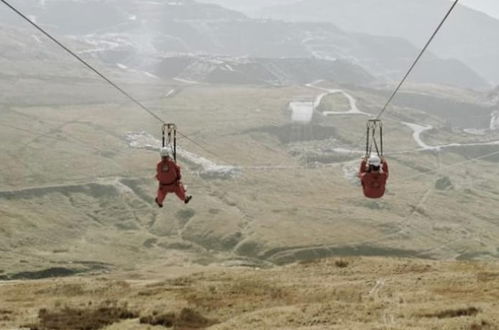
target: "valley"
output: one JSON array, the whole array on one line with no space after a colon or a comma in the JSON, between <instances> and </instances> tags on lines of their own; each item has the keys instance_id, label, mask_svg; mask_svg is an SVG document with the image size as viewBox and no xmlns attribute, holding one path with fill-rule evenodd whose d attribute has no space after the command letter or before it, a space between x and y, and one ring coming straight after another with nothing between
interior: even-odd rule
<instances>
[{"instance_id":1,"label":"valley","mask_svg":"<svg viewBox=\"0 0 499 330\"><path fill-rule=\"evenodd\" d=\"M202 329L497 329L497 282L499 250L499 178L498 88L492 88L492 79L470 63L429 52L383 115L384 149L390 175L385 196L377 201L364 198L357 174L365 149L366 121L376 117L419 48L398 36L375 36L362 31L352 32L333 22L295 22L250 17L233 10L189 0L162 3L113 0L88 4L77 1L18 1L22 9L143 105L142 109L29 28L0 11L0 227L0 327L4 329ZM157 186L155 174L163 120L178 125L178 162L182 169L182 179L193 199L187 206L170 194L161 210L154 202ZM95 25L84 24L92 15Z\"/></svg>"}]
</instances>

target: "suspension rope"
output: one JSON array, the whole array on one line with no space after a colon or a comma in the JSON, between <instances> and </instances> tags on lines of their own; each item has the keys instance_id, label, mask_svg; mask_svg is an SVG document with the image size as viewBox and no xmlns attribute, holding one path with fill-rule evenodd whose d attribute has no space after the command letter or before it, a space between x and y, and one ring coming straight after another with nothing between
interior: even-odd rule
<instances>
[{"instance_id":1,"label":"suspension rope","mask_svg":"<svg viewBox=\"0 0 499 330\"><path fill-rule=\"evenodd\" d=\"M448 18L453 11L457 4L458 4L459 0L455 0L455 1L445 16L431 36L415 60L412 64L408 71L398 85L382 109L377 116L376 119L380 119L380 118L386 110L397 94L402 86L409 76L425 52Z\"/></svg>"},{"instance_id":2,"label":"suspension rope","mask_svg":"<svg viewBox=\"0 0 499 330\"><path fill-rule=\"evenodd\" d=\"M151 116L163 124L167 124L164 120L152 111L141 102L110 79L70 49L41 27L30 19L18 9L5 0L0 0L3 3L18 15L35 28L80 62L85 66L126 97ZM222 157L207 149L202 145L189 137L185 133L177 132L183 137L203 150L221 160L224 161Z\"/></svg>"},{"instance_id":3,"label":"suspension rope","mask_svg":"<svg viewBox=\"0 0 499 330\"><path fill-rule=\"evenodd\" d=\"M229 164L231 163L227 161L222 157L216 153L212 152L196 141L188 136L179 131L176 132L185 139L189 141L193 144L197 146L209 154L220 160L224 161L225 163Z\"/></svg>"},{"instance_id":4,"label":"suspension rope","mask_svg":"<svg viewBox=\"0 0 499 330\"><path fill-rule=\"evenodd\" d=\"M432 170L431 169L425 172L419 173L415 175L406 177L404 179L403 177L401 181L398 182L408 182L411 180L424 176L430 176L433 174L440 174L442 170L446 170L460 166L474 161L479 160L485 159L494 156L499 155L499 151L494 151L494 152L471 158L464 161L459 162Z\"/></svg>"},{"instance_id":5,"label":"suspension rope","mask_svg":"<svg viewBox=\"0 0 499 330\"><path fill-rule=\"evenodd\" d=\"M5 0L0 0L3 3L13 11L55 43L100 77L118 91L154 118L164 124L166 122L142 103L127 92L75 53L42 28ZM428 41L417 57L404 77L390 97L376 118L379 119L397 94L404 83L431 43L460 0L456 0L453 4ZM179 131L179 135L213 156L221 160L224 160L219 155L207 149L202 145L187 135Z\"/></svg>"},{"instance_id":6,"label":"suspension rope","mask_svg":"<svg viewBox=\"0 0 499 330\"><path fill-rule=\"evenodd\" d=\"M2 2L13 11L22 18L51 40L68 53L75 58L89 69L95 73L109 84L116 89L126 97L152 116L159 121L164 122L161 118L150 110L143 104L135 98L128 93L123 89L100 72L90 64L66 46L63 44L37 24L31 20L25 15L5 0L0 0Z\"/></svg>"}]
</instances>

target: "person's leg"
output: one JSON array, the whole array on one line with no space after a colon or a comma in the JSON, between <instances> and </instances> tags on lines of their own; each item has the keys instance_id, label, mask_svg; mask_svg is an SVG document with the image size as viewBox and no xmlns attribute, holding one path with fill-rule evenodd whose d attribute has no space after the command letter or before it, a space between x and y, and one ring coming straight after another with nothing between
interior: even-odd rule
<instances>
[{"instance_id":1,"label":"person's leg","mask_svg":"<svg viewBox=\"0 0 499 330\"><path fill-rule=\"evenodd\" d=\"M185 201L186 197L186 191L182 183L181 183L176 186L175 187L175 193L178 197L180 200Z\"/></svg>"},{"instance_id":2,"label":"person's leg","mask_svg":"<svg viewBox=\"0 0 499 330\"><path fill-rule=\"evenodd\" d=\"M167 190L165 188L161 187L159 187L157 193L157 203L161 206L163 205L164 199L165 199L167 194Z\"/></svg>"}]
</instances>

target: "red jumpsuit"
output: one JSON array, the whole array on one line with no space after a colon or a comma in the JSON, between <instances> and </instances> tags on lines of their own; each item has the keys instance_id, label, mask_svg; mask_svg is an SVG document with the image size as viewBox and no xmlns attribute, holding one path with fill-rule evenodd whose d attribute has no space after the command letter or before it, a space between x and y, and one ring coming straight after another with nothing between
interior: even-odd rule
<instances>
[{"instance_id":1,"label":"red jumpsuit","mask_svg":"<svg viewBox=\"0 0 499 330\"><path fill-rule=\"evenodd\" d=\"M387 162L383 160L382 167L382 171L374 172L368 172L368 168L366 166L367 163L364 159L361 164L359 172L359 176L363 189L364 195L368 198L380 198L384 196L385 190L385 186L389 175Z\"/></svg>"},{"instance_id":2,"label":"red jumpsuit","mask_svg":"<svg viewBox=\"0 0 499 330\"><path fill-rule=\"evenodd\" d=\"M174 193L184 202L186 198L186 193L185 189L183 185L180 181L181 177L180 167L176 163L170 159L162 159L157 165L157 173L156 177L159 182L159 186L157 194L157 200L159 204L163 204L164 199L168 193Z\"/></svg>"}]
</instances>

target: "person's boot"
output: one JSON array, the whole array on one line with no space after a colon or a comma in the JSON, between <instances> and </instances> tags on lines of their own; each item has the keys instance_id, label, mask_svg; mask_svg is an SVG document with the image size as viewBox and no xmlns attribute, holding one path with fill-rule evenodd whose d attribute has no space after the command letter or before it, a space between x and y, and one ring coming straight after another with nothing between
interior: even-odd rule
<instances>
[{"instance_id":1,"label":"person's boot","mask_svg":"<svg viewBox=\"0 0 499 330\"><path fill-rule=\"evenodd\" d=\"M160 204L157 198L155 198L155 201L159 208L162 208L163 206L164 205Z\"/></svg>"},{"instance_id":2,"label":"person's boot","mask_svg":"<svg viewBox=\"0 0 499 330\"><path fill-rule=\"evenodd\" d=\"M184 201L185 205L186 203L187 205L192 198L192 196L190 195L186 197Z\"/></svg>"}]
</instances>

